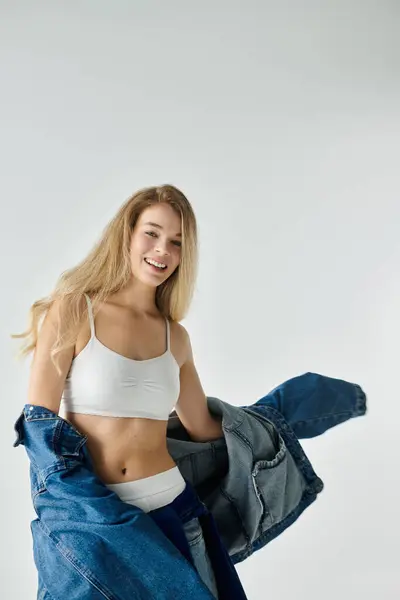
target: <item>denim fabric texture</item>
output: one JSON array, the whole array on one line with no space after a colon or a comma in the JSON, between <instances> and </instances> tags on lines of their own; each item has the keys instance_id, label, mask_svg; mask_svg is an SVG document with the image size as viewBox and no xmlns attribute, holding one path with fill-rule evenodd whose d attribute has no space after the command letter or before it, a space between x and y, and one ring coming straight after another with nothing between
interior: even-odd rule
<instances>
[{"instance_id":1,"label":"denim fabric texture","mask_svg":"<svg viewBox=\"0 0 400 600\"><path fill-rule=\"evenodd\" d=\"M218 587L215 573L206 544L204 537L204 532L198 517L195 517L183 525L186 538L189 544L190 550L194 565L202 580L217 599L219 598L218 591Z\"/></svg>"},{"instance_id":2,"label":"denim fabric texture","mask_svg":"<svg viewBox=\"0 0 400 600\"><path fill-rule=\"evenodd\" d=\"M38 518L32 521L33 552L39 578L37 596L49 596L54 600L75 600L105 598L112 600L189 598L210 599L214 598L194 567L149 515L137 507L123 502L95 475L92 462L85 443L86 438L69 423L42 406L25 405L23 420L18 421L19 440L23 443L30 459L31 493L34 508Z\"/></svg>"},{"instance_id":3,"label":"denim fabric texture","mask_svg":"<svg viewBox=\"0 0 400 600\"><path fill-rule=\"evenodd\" d=\"M166 506L153 510L148 513L155 521L160 528L197 570L202 580L207 586L215 597L221 600L245 600L246 596L235 568L226 549L223 545L213 518L211 514L199 499L190 482L186 481L186 488L176 499Z\"/></svg>"},{"instance_id":4,"label":"denim fabric texture","mask_svg":"<svg viewBox=\"0 0 400 600\"><path fill-rule=\"evenodd\" d=\"M266 407L275 409L286 421L298 439L312 438L320 435L329 429L342 423L352 418L365 415L366 411L366 396L362 389L359 385L336 379L311 373L306 373L282 383L254 404L253 408Z\"/></svg>"},{"instance_id":5,"label":"denim fabric texture","mask_svg":"<svg viewBox=\"0 0 400 600\"><path fill-rule=\"evenodd\" d=\"M26 404L14 426L17 436L14 446L24 444L30 463L31 497L38 518L31 522L34 557L38 572L38 597L47 600L93 598L116 600L151 598L212 598L213 594L193 566L193 552L185 556L186 535L181 536L182 548L175 537L184 521L183 512L176 512L180 525L172 529L172 541L156 516L123 502L95 476L85 437L66 420L43 407ZM167 448L188 484L185 490L190 518L198 517L204 541L214 566L221 558L221 546L217 558L211 554L217 537L231 560L221 570L228 574L233 566L264 546L291 525L316 498L323 488L322 481L315 473L297 438L313 437L348 419L366 414L366 396L358 385L312 373L307 373L285 382L254 404L239 407L207 395L209 411L222 417L223 438L209 442L192 442L176 414L171 413L167 426ZM159 517L167 513L172 504L159 509ZM217 568L214 573L217 586L220 575ZM239 580L236 593L242 593Z\"/></svg>"}]
</instances>

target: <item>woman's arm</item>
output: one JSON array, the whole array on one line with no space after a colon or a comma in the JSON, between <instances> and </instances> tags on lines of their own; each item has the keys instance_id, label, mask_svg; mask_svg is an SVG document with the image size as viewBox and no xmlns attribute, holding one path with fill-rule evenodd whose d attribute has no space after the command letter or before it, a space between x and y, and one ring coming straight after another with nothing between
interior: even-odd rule
<instances>
[{"instance_id":1,"label":"woman's arm","mask_svg":"<svg viewBox=\"0 0 400 600\"><path fill-rule=\"evenodd\" d=\"M211 414L208 409L207 400L198 375L194 362L192 348L189 335L186 329L178 323L185 351L185 360L180 369L180 394L175 407L176 413L193 441L203 442L204 441L209 441L223 437L221 418Z\"/></svg>"},{"instance_id":2,"label":"woman's arm","mask_svg":"<svg viewBox=\"0 0 400 600\"><path fill-rule=\"evenodd\" d=\"M60 314L62 314L62 299L56 299L48 311L41 326L30 369L28 388L28 397L27 401L29 404L43 406L58 415L60 407L61 399L66 377L72 362L74 350L73 346L63 351L60 356L60 360L61 374L58 373L51 359L50 351L57 337L57 331L60 326Z\"/></svg>"}]
</instances>

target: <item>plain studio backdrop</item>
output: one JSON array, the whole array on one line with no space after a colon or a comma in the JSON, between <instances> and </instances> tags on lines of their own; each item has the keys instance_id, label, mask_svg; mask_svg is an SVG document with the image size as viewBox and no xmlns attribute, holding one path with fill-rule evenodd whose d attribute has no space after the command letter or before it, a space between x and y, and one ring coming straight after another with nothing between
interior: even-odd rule
<instances>
[{"instance_id":1,"label":"plain studio backdrop","mask_svg":"<svg viewBox=\"0 0 400 600\"><path fill-rule=\"evenodd\" d=\"M29 305L51 291L60 273L81 261L122 203L140 187L172 182L189 197L199 221L200 269L193 306L183 323L191 335L196 364L205 392L236 405L251 404L283 381L308 370L361 384L368 396L368 414L302 444L326 489L291 528L236 567L250 600L269 598L394 600L399 598L399 385L399 299L400 5L394 1L186 1L4 1L0 2L1 132L1 378L2 382L1 597L11 600L35 599L37 575L33 561L30 523L35 517L30 497L29 464L23 445L15 449L13 425L26 400L30 359L15 361L19 342L9 336L27 328Z\"/></svg>"}]
</instances>

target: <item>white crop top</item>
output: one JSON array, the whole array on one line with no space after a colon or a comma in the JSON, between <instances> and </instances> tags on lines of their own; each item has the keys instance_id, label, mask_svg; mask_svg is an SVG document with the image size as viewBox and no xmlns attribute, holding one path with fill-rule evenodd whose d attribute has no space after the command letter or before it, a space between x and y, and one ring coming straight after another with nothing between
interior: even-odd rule
<instances>
[{"instance_id":1,"label":"white crop top","mask_svg":"<svg viewBox=\"0 0 400 600\"><path fill-rule=\"evenodd\" d=\"M170 350L170 324L166 318L166 351L160 356L144 360L135 360L121 355L102 344L95 334L92 305L89 296L85 295L88 307L91 335L89 342L73 360L66 379L60 407L67 411L86 414L121 417L138 417L159 420L167 420L178 399L180 390L179 366Z\"/></svg>"}]
</instances>

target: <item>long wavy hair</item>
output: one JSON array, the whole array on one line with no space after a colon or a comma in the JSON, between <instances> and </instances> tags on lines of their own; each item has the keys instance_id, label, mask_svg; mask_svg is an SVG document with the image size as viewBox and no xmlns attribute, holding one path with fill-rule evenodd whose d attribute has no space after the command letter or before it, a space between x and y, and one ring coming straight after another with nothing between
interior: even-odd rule
<instances>
[{"instance_id":1,"label":"long wavy hair","mask_svg":"<svg viewBox=\"0 0 400 600\"><path fill-rule=\"evenodd\" d=\"M86 302L82 302L84 292L91 297L94 315L104 299L125 287L132 278L132 274L129 250L132 232L141 213L145 209L157 203L168 203L181 218L182 247L180 264L171 276L156 288L156 305L161 314L171 320L180 321L187 315L194 292L198 268L198 239L196 218L191 205L183 193L171 184L141 189L133 194L121 207L104 229L100 238L86 257L77 266L62 272L51 294L34 302L29 309L29 328L21 334L12 334L11 338L27 338L16 358L21 358L34 351L38 339L39 323L56 300L59 320L56 340L51 349L51 359L58 373L62 374L57 357L60 352L74 345L82 325L87 316Z\"/></svg>"}]
</instances>

